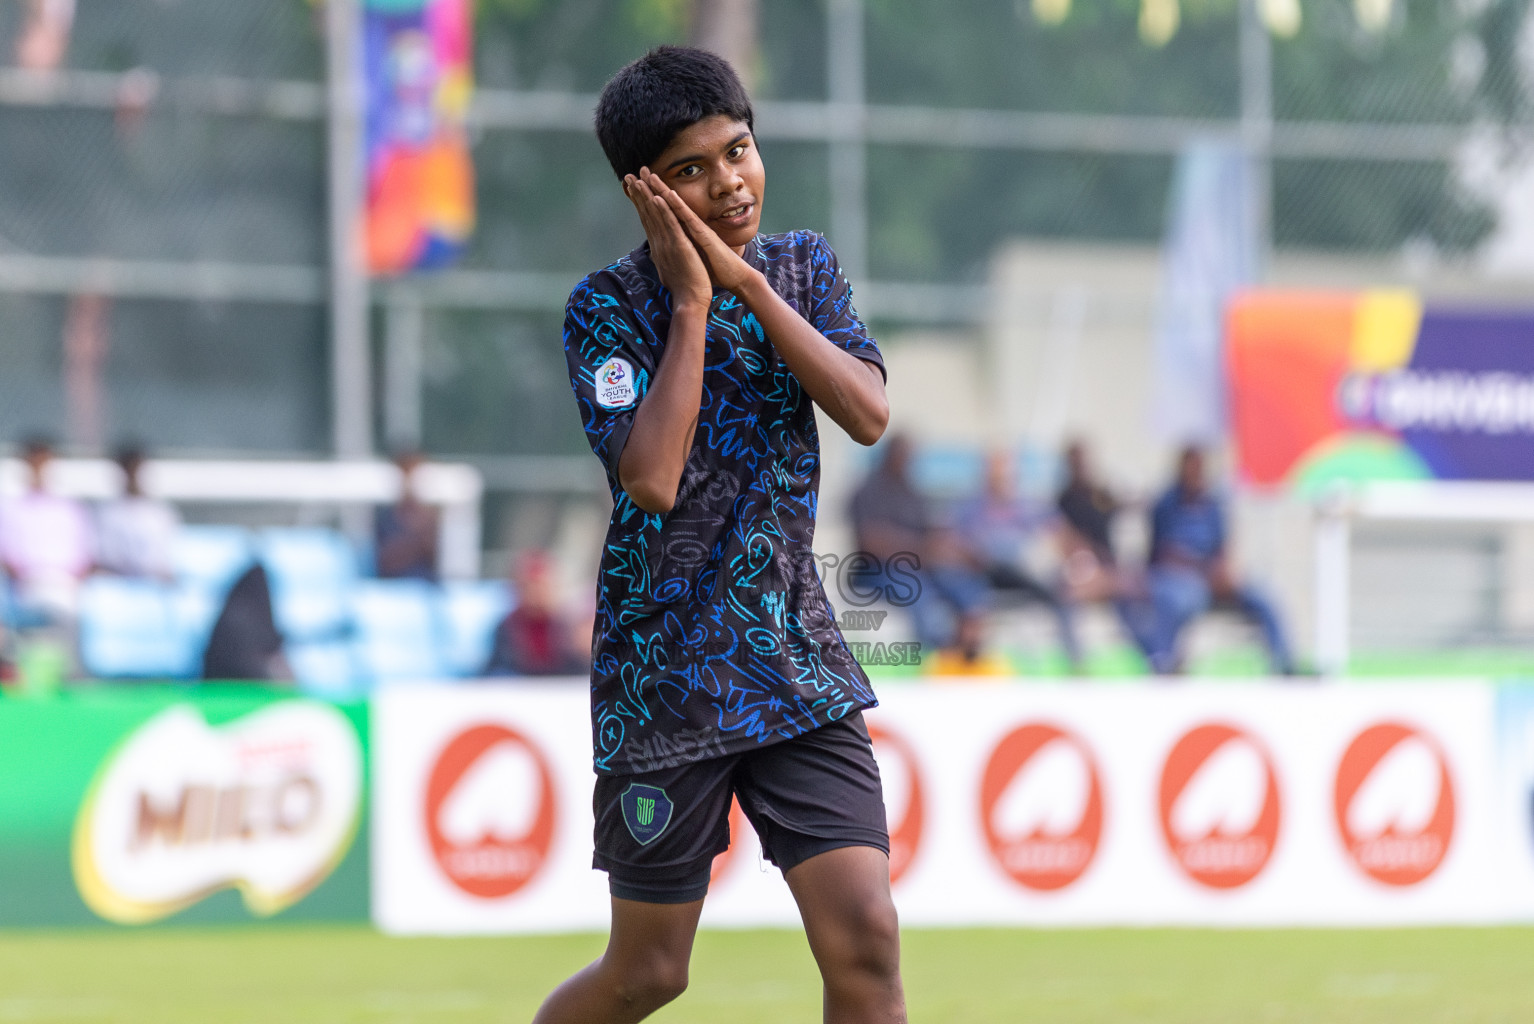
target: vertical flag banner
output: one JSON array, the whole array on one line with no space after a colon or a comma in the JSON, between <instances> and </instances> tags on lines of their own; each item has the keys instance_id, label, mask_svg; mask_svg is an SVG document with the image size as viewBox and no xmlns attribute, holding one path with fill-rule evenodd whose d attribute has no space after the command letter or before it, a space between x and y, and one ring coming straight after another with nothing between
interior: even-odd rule
<instances>
[{"instance_id":1,"label":"vertical flag banner","mask_svg":"<svg viewBox=\"0 0 1534 1024\"><path fill-rule=\"evenodd\" d=\"M1414 292L1381 290L1354 293L1251 291L1236 296L1230 304L1227 327L1227 362L1238 463L1246 482L1310 491L1333 480L1534 480L1534 311L1426 308Z\"/></svg>"},{"instance_id":2,"label":"vertical flag banner","mask_svg":"<svg viewBox=\"0 0 1534 1024\"><path fill-rule=\"evenodd\" d=\"M366 158L367 192L366 245L369 271L376 275L395 275L447 266L463 251L474 223L474 180L466 130L466 118L472 90L472 0L365 0L363 45L366 88Z\"/></svg>"},{"instance_id":3,"label":"vertical flag banner","mask_svg":"<svg viewBox=\"0 0 1534 1024\"><path fill-rule=\"evenodd\" d=\"M1258 255L1250 158L1237 146L1207 139L1191 144L1179 157L1173 185L1168 226L1162 252L1163 263L1155 337L1154 418L1159 432L1170 440L1216 442L1225 434L1226 399L1221 346L1223 309L1230 294L1254 281Z\"/></svg>"}]
</instances>

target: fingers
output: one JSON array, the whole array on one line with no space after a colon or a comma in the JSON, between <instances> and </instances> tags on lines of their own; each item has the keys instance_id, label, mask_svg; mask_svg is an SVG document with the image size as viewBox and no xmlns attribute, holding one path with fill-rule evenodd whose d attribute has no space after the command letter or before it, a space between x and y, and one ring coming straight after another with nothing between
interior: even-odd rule
<instances>
[{"instance_id":1,"label":"fingers","mask_svg":"<svg viewBox=\"0 0 1534 1024\"><path fill-rule=\"evenodd\" d=\"M708 239L717 239L717 235L705 224L674 190L669 190L664 197L670 210L694 241L702 243Z\"/></svg>"},{"instance_id":2,"label":"fingers","mask_svg":"<svg viewBox=\"0 0 1534 1024\"><path fill-rule=\"evenodd\" d=\"M667 211L683 225L687 223L685 216L690 216L696 221L696 217L681 198L679 194L655 174L644 167L640 172L644 177L642 183L651 195L657 198Z\"/></svg>"},{"instance_id":3,"label":"fingers","mask_svg":"<svg viewBox=\"0 0 1534 1024\"><path fill-rule=\"evenodd\" d=\"M625 177L624 187L626 194L636 209L647 236L654 242L660 226L655 215L655 209L652 202L653 194L643 181L632 175Z\"/></svg>"},{"instance_id":4,"label":"fingers","mask_svg":"<svg viewBox=\"0 0 1534 1024\"><path fill-rule=\"evenodd\" d=\"M630 176L625 179L625 190L635 206L653 253L662 254L668 251L692 246L688 236L665 201L654 192L650 184L641 179Z\"/></svg>"},{"instance_id":5,"label":"fingers","mask_svg":"<svg viewBox=\"0 0 1534 1024\"><path fill-rule=\"evenodd\" d=\"M626 176L624 180L625 191L638 212L650 246L650 252L664 285L674 291L681 290L706 296L709 292L707 264L673 209L660 192L671 192L661 180L643 167L638 176Z\"/></svg>"},{"instance_id":6,"label":"fingers","mask_svg":"<svg viewBox=\"0 0 1534 1024\"><path fill-rule=\"evenodd\" d=\"M716 233L692 210L675 190L670 188L653 173L649 173L645 183L651 192L663 200L667 209L682 229L685 237L706 254L711 248L722 247L723 243Z\"/></svg>"},{"instance_id":7,"label":"fingers","mask_svg":"<svg viewBox=\"0 0 1534 1024\"><path fill-rule=\"evenodd\" d=\"M636 180L632 190L637 206L642 206L642 216L647 212L651 223L660 230L674 232L678 238L685 240L685 234L670 205L663 196L662 192L671 192L660 179L645 168L641 168L641 178Z\"/></svg>"}]
</instances>

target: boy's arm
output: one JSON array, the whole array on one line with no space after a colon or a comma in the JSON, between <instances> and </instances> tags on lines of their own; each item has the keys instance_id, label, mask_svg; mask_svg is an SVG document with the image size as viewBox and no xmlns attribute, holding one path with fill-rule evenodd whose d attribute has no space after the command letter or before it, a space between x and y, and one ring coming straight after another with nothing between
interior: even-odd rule
<instances>
[{"instance_id":1,"label":"boy's arm","mask_svg":"<svg viewBox=\"0 0 1534 1024\"><path fill-rule=\"evenodd\" d=\"M880 439L888 423L889 407L880 368L831 343L793 307L772 289L762 272L745 265L747 275L738 287L728 285L753 312L782 359L812 399L857 443L870 446ZM698 227L708 230L700 221Z\"/></svg>"},{"instance_id":2,"label":"boy's arm","mask_svg":"<svg viewBox=\"0 0 1534 1024\"><path fill-rule=\"evenodd\" d=\"M672 293L672 316L667 341L649 388L637 409L618 464L619 483L635 504L650 514L665 514L673 508L698 420L701 403L706 326L713 291L705 264L673 214L646 186L631 177L625 181L625 191L638 210L662 284Z\"/></svg>"},{"instance_id":3,"label":"boy's arm","mask_svg":"<svg viewBox=\"0 0 1534 1024\"><path fill-rule=\"evenodd\" d=\"M708 265L715 282L737 295L751 310L781 357L808 394L852 439L863 445L872 445L883 435L890 413L881 369L832 343L784 299L773 290L765 276L733 251L687 206L680 196L652 174L645 173L646 190L662 197Z\"/></svg>"}]
</instances>

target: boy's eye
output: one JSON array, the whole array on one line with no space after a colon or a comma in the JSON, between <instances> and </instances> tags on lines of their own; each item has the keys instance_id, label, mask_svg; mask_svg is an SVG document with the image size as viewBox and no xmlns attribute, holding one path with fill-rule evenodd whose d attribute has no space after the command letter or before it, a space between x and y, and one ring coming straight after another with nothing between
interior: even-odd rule
<instances>
[{"instance_id":1,"label":"boy's eye","mask_svg":"<svg viewBox=\"0 0 1534 1024\"><path fill-rule=\"evenodd\" d=\"M746 145L742 143L731 148L728 154L732 158L738 158L743 155L746 150Z\"/></svg>"},{"instance_id":2,"label":"boy's eye","mask_svg":"<svg viewBox=\"0 0 1534 1024\"><path fill-rule=\"evenodd\" d=\"M702 172L702 168L698 165L688 165L679 170L678 177L692 177Z\"/></svg>"}]
</instances>

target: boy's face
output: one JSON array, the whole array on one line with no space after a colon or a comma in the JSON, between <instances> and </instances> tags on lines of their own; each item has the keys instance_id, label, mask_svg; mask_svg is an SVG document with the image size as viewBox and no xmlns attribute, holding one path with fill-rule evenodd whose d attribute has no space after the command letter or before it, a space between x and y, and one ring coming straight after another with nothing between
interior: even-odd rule
<instances>
[{"instance_id":1,"label":"boy's face","mask_svg":"<svg viewBox=\"0 0 1534 1024\"><path fill-rule=\"evenodd\" d=\"M707 117L680 132L649 168L676 191L689 208L739 254L759 229L761 204L765 185L765 173L752 133L745 123L722 115Z\"/></svg>"}]
</instances>

